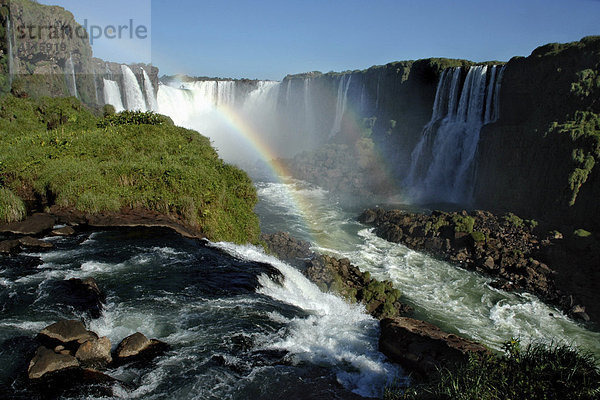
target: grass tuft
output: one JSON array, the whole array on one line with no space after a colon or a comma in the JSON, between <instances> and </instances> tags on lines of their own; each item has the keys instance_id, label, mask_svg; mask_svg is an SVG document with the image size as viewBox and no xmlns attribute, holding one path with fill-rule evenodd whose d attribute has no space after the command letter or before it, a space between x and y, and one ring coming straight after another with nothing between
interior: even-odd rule
<instances>
[{"instance_id":1,"label":"grass tuft","mask_svg":"<svg viewBox=\"0 0 600 400\"><path fill-rule=\"evenodd\" d=\"M437 399L486 400L520 399L534 400L539 399L573 399L588 400L600 398L600 373L593 355L580 352L568 346L547 345L535 344L522 348L518 340L513 339L504 345L504 354L499 356L471 356L468 361L453 368L441 369L436 377L431 382L409 388L389 387L385 389L384 399L389 400Z\"/></svg>"}]
</instances>

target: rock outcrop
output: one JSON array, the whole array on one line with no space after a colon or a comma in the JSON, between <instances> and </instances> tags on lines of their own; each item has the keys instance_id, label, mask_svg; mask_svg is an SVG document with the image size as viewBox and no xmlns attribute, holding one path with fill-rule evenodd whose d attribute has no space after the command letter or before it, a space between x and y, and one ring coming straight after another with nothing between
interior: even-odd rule
<instances>
[{"instance_id":1,"label":"rock outcrop","mask_svg":"<svg viewBox=\"0 0 600 400\"><path fill-rule=\"evenodd\" d=\"M304 274L323 291L334 293L353 303L359 302L364 304L368 313L377 318L392 317L409 314L413 311L411 307L401 302L401 294L399 290L394 288L391 281L379 281L371 277L370 272L363 272L356 266L352 265L348 259L337 259L333 257L315 253L310 250L310 243L296 239L284 232L278 232L274 234L265 234L260 237L267 245L268 249L281 259L302 269Z\"/></svg>"},{"instance_id":2,"label":"rock outcrop","mask_svg":"<svg viewBox=\"0 0 600 400\"><path fill-rule=\"evenodd\" d=\"M467 360L470 355L482 355L490 353L487 348L475 342L461 337L457 335L444 332L432 324L422 321L404 317L392 319L384 319L380 321L381 331L379 345L380 351L392 360L410 370L418 373L420 378L425 378L436 372L439 368Z\"/></svg>"},{"instance_id":3,"label":"rock outcrop","mask_svg":"<svg viewBox=\"0 0 600 400\"><path fill-rule=\"evenodd\" d=\"M554 252L557 247L556 233L548 232L539 236L536 232L537 221L525 221L513 214L498 217L491 213L482 211L450 213L435 211L429 215L412 213L396 210L371 209L366 211L359 217L359 221L374 226L377 235L389 241L403 244L415 250L425 251L468 269L475 270L497 278L493 286L506 290L520 290L532 292L545 301L561 307L572 316L587 320L584 309L571 294L557 287L556 270L545 261L553 259L548 256L548 252Z\"/></svg>"},{"instance_id":4,"label":"rock outcrop","mask_svg":"<svg viewBox=\"0 0 600 400\"><path fill-rule=\"evenodd\" d=\"M378 319L398 316L412 313L412 308L400 302L401 292L393 286L392 281L379 281L371 277L370 272L363 272L357 267L351 264L348 259L338 259L325 255L320 255L307 262L305 275L325 292L332 292L340 295L352 302L359 302L364 304L368 313Z\"/></svg>"},{"instance_id":5,"label":"rock outcrop","mask_svg":"<svg viewBox=\"0 0 600 400\"><path fill-rule=\"evenodd\" d=\"M311 246L309 242L304 241L293 238L286 232L279 232L272 234L261 234L261 240L266 243L267 243L269 250L282 260L298 267L303 267L306 262L315 256L315 253L310 248Z\"/></svg>"}]
</instances>

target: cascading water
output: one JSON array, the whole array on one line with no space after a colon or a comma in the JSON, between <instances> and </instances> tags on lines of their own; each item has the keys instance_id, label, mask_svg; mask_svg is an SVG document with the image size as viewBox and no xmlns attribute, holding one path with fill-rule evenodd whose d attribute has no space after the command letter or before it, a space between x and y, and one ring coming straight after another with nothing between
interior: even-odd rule
<instances>
[{"instance_id":1,"label":"cascading water","mask_svg":"<svg viewBox=\"0 0 600 400\"><path fill-rule=\"evenodd\" d=\"M71 52L69 53L69 58L65 62L65 77L70 94L70 95L79 98L78 94L75 74L75 70Z\"/></svg>"},{"instance_id":2,"label":"cascading water","mask_svg":"<svg viewBox=\"0 0 600 400\"><path fill-rule=\"evenodd\" d=\"M100 104L98 93L98 86L96 70L94 69L92 69L92 76L94 87L95 102L96 104Z\"/></svg>"},{"instance_id":3,"label":"cascading water","mask_svg":"<svg viewBox=\"0 0 600 400\"><path fill-rule=\"evenodd\" d=\"M107 79L103 79L104 89L104 103L109 104L114 106L116 112L120 112L125 109L123 105L122 99L118 83L115 81Z\"/></svg>"},{"instance_id":4,"label":"cascading water","mask_svg":"<svg viewBox=\"0 0 600 400\"><path fill-rule=\"evenodd\" d=\"M314 132L315 121L314 120L315 118L313 108L313 104L311 94L311 78L305 78L303 88L304 101L305 127L306 137Z\"/></svg>"},{"instance_id":5,"label":"cascading water","mask_svg":"<svg viewBox=\"0 0 600 400\"><path fill-rule=\"evenodd\" d=\"M470 203L472 198L475 157L481 129L484 124L495 122L498 117L498 96L502 74L504 67L473 66L469 69L462 87L459 87L462 72L461 68L446 69L440 78L431 119L424 129L422 137L412 154L411 167L405 181L414 199L418 201L438 201L460 203Z\"/></svg>"},{"instance_id":6,"label":"cascading water","mask_svg":"<svg viewBox=\"0 0 600 400\"><path fill-rule=\"evenodd\" d=\"M158 111L158 105L157 100L154 93L154 87L146 71L142 68L145 95L147 104L150 111Z\"/></svg>"},{"instance_id":7,"label":"cascading water","mask_svg":"<svg viewBox=\"0 0 600 400\"><path fill-rule=\"evenodd\" d=\"M336 108L336 114L335 112L334 122L330 133L330 137L332 137L339 133L341 129L342 120L346 110L348 92L352 78L352 75L348 74L343 74L340 78L338 88Z\"/></svg>"},{"instance_id":8,"label":"cascading water","mask_svg":"<svg viewBox=\"0 0 600 400\"><path fill-rule=\"evenodd\" d=\"M126 65L121 65L121 68L123 76L123 84L125 92L125 102L128 110L137 111L146 111L148 110L144 96L142 90L136 77L132 70Z\"/></svg>"},{"instance_id":9,"label":"cascading water","mask_svg":"<svg viewBox=\"0 0 600 400\"><path fill-rule=\"evenodd\" d=\"M7 28L6 35L8 39L8 59L9 79L9 83L11 86L14 79L15 69L14 62L13 39L13 35L11 27L11 19L10 15L7 19Z\"/></svg>"}]
</instances>

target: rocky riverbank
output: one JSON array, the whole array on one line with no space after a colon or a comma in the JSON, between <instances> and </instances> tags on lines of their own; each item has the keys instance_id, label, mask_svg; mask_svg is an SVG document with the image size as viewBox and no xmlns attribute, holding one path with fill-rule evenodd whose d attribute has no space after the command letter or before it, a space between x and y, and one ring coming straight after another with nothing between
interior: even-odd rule
<instances>
[{"instance_id":1,"label":"rocky riverbank","mask_svg":"<svg viewBox=\"0 0 600 400\"><path fill-rule=\"evenodd\" d=\"M537 221L526 221L513 214L498 216L485 211L461 212L448 212L434 211L429 215L393 210L388 211L377 208L364 211L359 218L361 222L375 227L375 233L386 240L404 245L415 250L424 251L468 269L474 270L496 278L491 284L497 288L510 291L529 291L549 303L558 306L574 318L589 322L590 318L598 321L599 311L597 294L591 288L591 284L598 281L598 272L591 266L598 265L598 241L588 232L579 230L566 234L538 227ZM584 269L588 272L583 276L574 269Z\"/></svg>"}]
</instances>

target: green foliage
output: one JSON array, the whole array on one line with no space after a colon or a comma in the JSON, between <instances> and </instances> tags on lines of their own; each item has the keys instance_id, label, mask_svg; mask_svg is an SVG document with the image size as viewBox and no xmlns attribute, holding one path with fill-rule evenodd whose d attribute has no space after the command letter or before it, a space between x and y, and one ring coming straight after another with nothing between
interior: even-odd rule
<instances>
[{"instance_id":1,"label":"green foliage","mask_svg":"<svg viewBox=\"0 0 600 400\"><path fill-rule=\"evenodd\" d=\"M531 219L533 220L525 220L525 222L529 225L531 229L535 229L539 224L537 220Z\"/></svg>"},{"instance_id":2,"label":"green foliage","mask_svg":"<svg viewBox=\"0 0 600 400\"><path fill-rule=\"evenodd\" d=\"M23 201L10 190L6 188L0 188L0 222L14 222L22 220L26 214L26 209Z\"/></svg>"},{"instance_id":3,"label":"green foliage","mask_svg":"<svg viewBox=\"0 0 600 400\"><path fill-rule=\"evenodd\" d=\"M122 208L138 208L156 211L169 216L201 231L210 239L237 242L257 242L259 233L258 219L252 210L258 199L253 184L244 172L223 162L211 146L209 140L196 132L176 127L160 116L148 113L133 113L110 121L120 121L116 124L108 123L102 128L97 127L100 120L73 98L61 99L18 99L8 95L0 100L0 164L5 186L12 189L23 186L39 194L53 193L56 204L92 213L118 210ZM50 121L60 121L56 129L48 130Z\"/></svg>"},{"instance_id":4,"label":"green foliage","mask_svg":"<svg viewBox=\"0 0 600 400\"><path fill-rule=\"evenodd\" d=\"M523 219L512 213L507 213L504 217L505 222L517 228L521 228L525 225Z\"/></svg>"},{"instance_id":5,"label":"green foliage","mask_svg":"<svg viewBox=\"0 0 600 400\"><path fill-rule=\"evenodd\" d=\"M438 376L429 383L409 388L387 388L384 395L385 400L401 399L410 400L414 399L483 400L526 399L530 400L545 399L590 399L597 399L600 394L600 374L593 356L566 346L529 345L523 349L518 340L512 339L504 345L504 354L499 356L471 356L467 362L456 366L440 370Z\"/></svg>"},{"instance_id":6,"label":"green foliage","mask_svg":"<svg viewBox=\"0 0 600 400\"><path fill-rule=\"evenodd\" d=\"M377 117L372 117L368 118L362 118L360 125L361 127L361 137L366 138L370 138L372 134L373 130L373 128L377 119Z\"/></svg>"},{"instance_id":7,"label":"green foliage","mask_svg":"<svg viewBox=\"0 0 600 400\"><path fill-rule=\"evenodd\" d=\"M578 229L573 232L573 233L576 237L580 237L582 238L589 237L593 234L592 233L583 229Z\"/></svg>"},{"instance_id":8,"label":"green foliage","mask_svg":"<svg viewBox=\"0 0 600 400\"><path fill-rule=\"evenodd\" d=\"M477 231L475 231L471 233L471 235L472 239L476 242L483 242L486 240L486 236L483 232Z\"/></svg>"},{"instance_id":9,"label":"green foliage","mask_svg":"<svg viewBox=\"0 0 600 400\"><path fill-rule=\"evenodd\" d=\"M568 178L567 187L569 205L573 206L576 202L577 196L581 187L587 180L596 163L600 158L600 116L591 112L579 111L575 113L574 119L561 124L553 123L548 130L548 134L564 135L572 141L574 148L572 152L573 169Z\"/></svg>"},{"instance_id":10,"label":"green foliage","mask_svg":"<svg viewBox=\"0 0 600 400\"><path fill-rule=\"evenodd\" d=\"M111 114L105 115L104 119L98 122L98 127L105 128L110 126L129 125L173 125L172 121L169 117L151 112L131 111L123 111L117 114Z\"/></svg>"},{"instance_id":11,"label":"green foliage","mask_svg":"<svg viewBox=\"0 0 600 400\"><path fill-rule=\"evenodd\" d=\"M102 109L103 117L105 118L113 116L115 113L116 115L116 110L114 106L110 104L105 104Z\"/></svg>"},{"instance_id":12,"label":"green foliage","mask_svg":"<svg viewBox=\"0 0 600 400\"><path fill-rule=\"evenodd\" d=\"M452 216L452 220L455 226L455 232L473 233L473 231L475 220L472 216L464 216L457 214Z\"/></svg>"}]
</instances>

